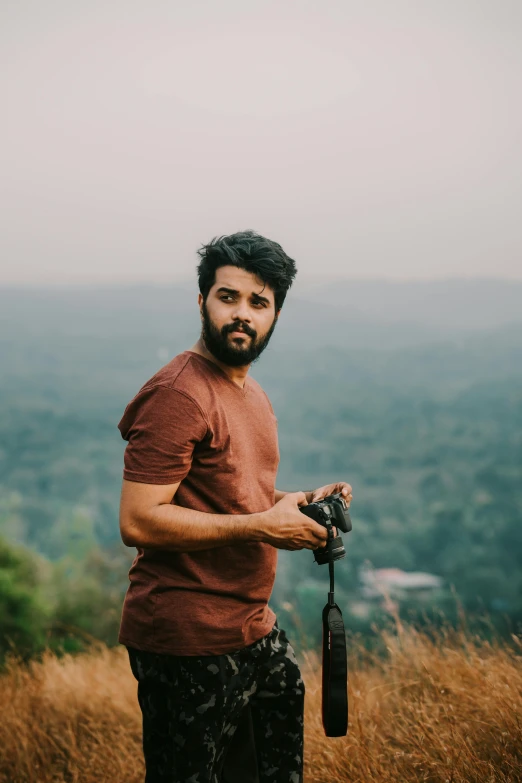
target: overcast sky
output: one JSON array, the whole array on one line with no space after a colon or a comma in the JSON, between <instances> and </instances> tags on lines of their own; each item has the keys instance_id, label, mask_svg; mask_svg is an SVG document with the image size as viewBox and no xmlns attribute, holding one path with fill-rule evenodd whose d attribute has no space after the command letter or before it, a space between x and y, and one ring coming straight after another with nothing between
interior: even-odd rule
<instances>
[{"instance_id":1,"label":"overcast sky","mask_svg":"<svg viewBox=\"0 0 522 783\"><path fill-rule=\"evenodd\" d=\"M214 0L139 0L1 0L0 11L1 185L0 282L165 281L193 277L197 247L215 235L250 227L280 242L305 276L405 279L487 276L522 279L522 3L518 0L294 0Z\"/></svg>"}]
</instances>

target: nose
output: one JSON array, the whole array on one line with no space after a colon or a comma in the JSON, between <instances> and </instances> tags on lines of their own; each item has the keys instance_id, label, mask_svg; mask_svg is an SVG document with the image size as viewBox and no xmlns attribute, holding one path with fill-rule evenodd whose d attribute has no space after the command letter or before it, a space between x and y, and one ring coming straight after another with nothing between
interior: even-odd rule
<instances>
[{"instance_id":1,"label":"nose","mask_svg":"<svg viewBox=\"0 0 522 783\"><path fill-rule=\"evenodd\" d=\"M240 321L248 323L252 322L251 321L251 317L249 309L246 301L242 300L238 300L234 309L232 313L232 319L235 321Z\"/></svg>"}]
</instances>

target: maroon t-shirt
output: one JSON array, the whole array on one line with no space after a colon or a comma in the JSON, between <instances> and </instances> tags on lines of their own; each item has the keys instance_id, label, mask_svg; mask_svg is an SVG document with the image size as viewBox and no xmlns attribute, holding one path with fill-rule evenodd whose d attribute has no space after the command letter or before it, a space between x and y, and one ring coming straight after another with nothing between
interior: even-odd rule
<instances>
[{"instance_id":1,"label":"maroon t-shirt","mask_svg":"<svg viewBox=\"0 0 522 783\"><path fill-rule=\"evenodd\" d=\"M275 481L279 460L277 421L266 393L254 379L247 376L243 390L215 363L191 351L184 351L157 372L140 390L127 406L118 427L123 438L128 441L124 457L123 479L150 484L169 484L181 482L175 496L176 505L214 514L250 514L267 510L275 503ZM227 653L253 643L268 633L274 625L275 615L268 605L276 573L277 549L265 543L249 542L190 552L175 552L157 549L139 549L129 574L130 583L124 603L119 640L123 644L147 651L177 655L207 655Z\"/></svg>"}]
</instances>

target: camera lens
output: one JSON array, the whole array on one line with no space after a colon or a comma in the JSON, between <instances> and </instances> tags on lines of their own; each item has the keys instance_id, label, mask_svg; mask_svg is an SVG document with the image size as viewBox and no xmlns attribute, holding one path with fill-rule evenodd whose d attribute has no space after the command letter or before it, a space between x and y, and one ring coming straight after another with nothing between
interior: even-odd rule
<instances>
[{"instance_id":1,"label":"camera lens","mask_svg":"<svg viewBox=\"0 0 522 783\"><path fill-rule=\"evenodd\" d=\"M331 551L331 559L334 561L341 559L346 555L346 553L341 536L338 536L330 541L328 545L320 549L314 551L314 558L318 564L326 564L330 561L329 548Z\"/></svg>"}]
</instances>

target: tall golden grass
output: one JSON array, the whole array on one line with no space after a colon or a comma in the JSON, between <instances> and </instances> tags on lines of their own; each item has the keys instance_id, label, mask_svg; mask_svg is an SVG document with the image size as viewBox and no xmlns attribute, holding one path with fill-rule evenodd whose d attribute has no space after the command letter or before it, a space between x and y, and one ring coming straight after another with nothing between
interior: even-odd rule
<instances>
[{"instance_id":1,"label":"tall golden grass","mask_svg":"<svg viewBox=\"0 0 522 783\"><path fill-rule=\"evenodd\" d=\"M300 656L306 688L305 783L381 783L421 781L432 783L514 783L522 780L522 648L516 636L512 643L483 641L463 630L419 631L397 622L395 629L381 631L386 657L369 653L358 643L351 644L349 680L350 723L347 737L330 740L324 736L320 712L321 689L319 656L311 651ZM0 680L0 782L7 783L136 783L143 780L144 771L141 748L141 718L136 698L136 689L124 649L98 648L75 657L46 654L42 660L26 666L11 660Z\"/></svg>"}]
</instances>

